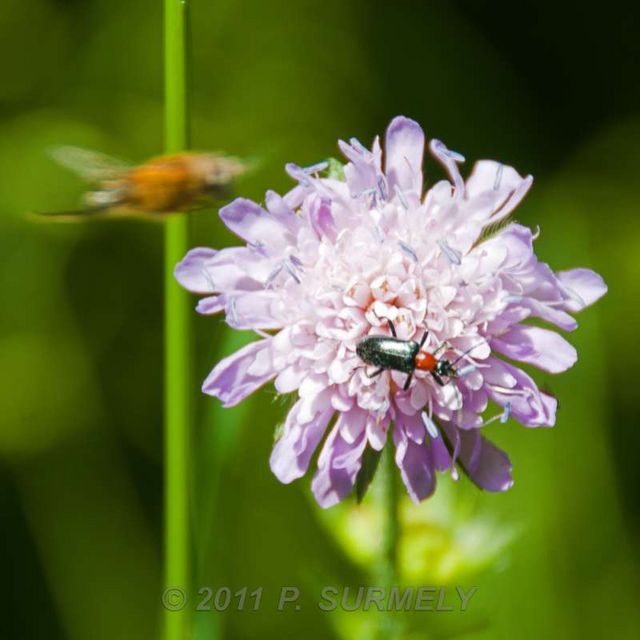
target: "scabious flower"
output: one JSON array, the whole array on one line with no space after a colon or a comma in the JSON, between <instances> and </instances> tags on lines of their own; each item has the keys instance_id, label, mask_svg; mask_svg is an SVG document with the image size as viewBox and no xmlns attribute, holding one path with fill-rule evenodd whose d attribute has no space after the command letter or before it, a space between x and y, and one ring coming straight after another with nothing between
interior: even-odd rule
<instances>
[{"instance_id":1,"label":"scabious flower","mask_svg":"<svg viewBox=\"0 0 640 640\"><path fill-rule=\"evenodd\" d=\"M464 159L433 139L428 148L449 175L424 193L422 163L425 141L421 127L409 118L396 117L386 131L384 155L377 137L370 151L355 139L338 144L348 161L342 175L325 171L326 163L304 169L290 163L285 169L299 183L283 197L269 190L264 207L241 197L219 211L223 222L246 244L220 250L196 247L176 267L176 278L187 290L204 295L196 309L203 314L225 313L226 322L235 329L254 330L262 337L217 364L205 381L202 390L231 407L274 378L277 392L298 394L271 454L271 470L285 484L305 475L315 451L320 449L311 488L320 506L329 507L350 494L362 465L365 450L379 451L393 441L396 462L410 497L417 503L435 490L435 472L462 468L475 484L488 491L503 491L513 485L509 457L481 435L481 428L492 421L511 417L528 427L553 426L558 403L513 362L527 363L550 373L560 373L576 363L576 350L555 331L526 322L534 318L571 332L577 325L571 314L591 304L607 291L604 282L595 272L580 268L556 273L535 257L532 230L506 220L530 188L533 178L520 176L513 168L493 161L478 161L466 182L457 167ZM428 332L422 351L456 364L455 373L439 383L429 371L417 370L405 391L406 373L387 370L378 375L357 356L356 347L368 335L389 335L392 321L399 339L419 341ZM492 418L482 418L490 402L500 407Z\"/></svg>"}]
</instances>

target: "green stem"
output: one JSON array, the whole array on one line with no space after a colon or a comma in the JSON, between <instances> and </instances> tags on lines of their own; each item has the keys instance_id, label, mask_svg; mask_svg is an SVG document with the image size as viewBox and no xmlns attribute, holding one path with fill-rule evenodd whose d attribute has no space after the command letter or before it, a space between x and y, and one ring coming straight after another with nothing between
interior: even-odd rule
<instances>
[{"instance_id":1,"label":"green stem","mask_svg":"<svg viewBox=\"0 0 640 640\"><path fill-rule=\"evenodd\" d=\"M389 444L385 448L383 455L383 503L384 515L382 553L382 564L383 570L381 576L385 581L385 586L394 586L397 575L397 548L399 535L397 471L394 462L393 450Z\"/></svg>"},{"instance_id":2,"label":"green stem","mask_svg":"<svg viewBox=\"0 0 640 640\"><path fill-rule=\"evenodd\" d=\"M393 448L388 442L382 454L380 474L381 474L383 519L382 540L378 572L379 585L384 589L387 597L393 587L399 586L398 561L398 546L400 537L399 510L398 473L395 465ZM378 636L382 640L394 640L401 637L401 627L397 618L397 613L389 612L383 612L381 619Z\"/></svg>"},{"instance_id":3,"label":"green stem","mask_svg":"<svg viewBox=\"0 0 640 640\"><path fill-rule=\"evenodd\" d=\"M176 282L173 275L175 266L188 250L188 217L176 215L165 222L165 268L164 277L165 311L165 500L164 578L165 587L178 587L187 591L190 585L189 485L188 480L190 420L190 321L191 305L187 293ZM188 145L188 99L187 72L188 26L187 18L188 0L164 0L165 26L165 149L168 153L186 149ZM165 611L164 640L186 640L189 633L189 616L186 608L180 611Z\"/></svg>"}]
</instances>

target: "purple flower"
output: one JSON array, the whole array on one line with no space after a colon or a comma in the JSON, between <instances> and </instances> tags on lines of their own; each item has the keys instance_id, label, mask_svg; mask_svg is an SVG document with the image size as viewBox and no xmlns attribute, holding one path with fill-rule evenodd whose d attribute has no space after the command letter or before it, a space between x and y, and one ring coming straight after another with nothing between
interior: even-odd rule
<instances>
[{"instance_id":1,"label":"purple flower","mask_svg":"<svg viewBox=\"0 0 640 640\"><path fill-rule=\"evenodd\" d=\"M176 278L187 290L207 296L199 301L198 311L207 315L223 311L230 327L257 331L263 338L218 363L204 382L203 390L231 407L274 378L277 392L298 394L271 456L271 469L284 484L305 475L315 450L320 448L312 489L322 507L334 505L352 491L366 448L381 451L391 429L397 464L410 497L418 502L434 492L436 472L461 467L481 489L503 492L513 484L508 456L480 435L483 425L511 417L528 427L554 425L557 402L511 361L526 363L551 373L563 372L576 362L576 350L553 330L526 323L531 317L571 332L577 324L571 315L603 296L607 286L593 270L577 269L556 273L537 259L532 246L536 236L525 226L505 222L531 186L532 177L521 177L513 168L491 161L479 161L465 182L457 167L463 158L434 139L428 148L449 174L423 194L424 133L416 122L397 116L386 131L384 158L378 138L369 151L356 140L338 143L348 162L341 177L322 177L324 164L306 169L290 164L286 170L299 184L283 197L268 191L265 207L241 198L220 210L223 221L246 244L220 250L194 248L176 268ZM389 335L391 320L400 339L418 341L429 330L422 350L454 365L454 372L439 382L428 370L416 370L407 391L403 389L408 374L386 370L377 376L357 355L356 346L368 335ZM481 417L491 401L500 408L489 420Z\"/></svg>"}]
</instances>

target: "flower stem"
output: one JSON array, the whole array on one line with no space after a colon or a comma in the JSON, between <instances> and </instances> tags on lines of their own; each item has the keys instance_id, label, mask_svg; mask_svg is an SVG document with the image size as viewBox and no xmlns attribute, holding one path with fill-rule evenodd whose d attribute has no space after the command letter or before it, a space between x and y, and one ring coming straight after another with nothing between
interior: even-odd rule
<instances>
[{"instance_id":1,"label":"flower stem","mask_svg":"<svg viewBox=\"0 0 640 640\"><path fill-rule=\"evenodd\" d=\"M398 586L398 545L400 536L399 515L399 499L397 470L395 466L394 453L391 445L387 444L383 451L380 470L382 490L381 494L383 515L382 538L378 571L378 580L388 599L392 587ZM379 639L392 640L401 637L401 627L397 619L397 615L392 612L383 612L378 632Z\"/></svg>"},{"instance_id":2,"label":"flower stem","mask_svg":"<svg viewBox=\"0 0 640 640\"><path fill-rule=\"evenodd\" d=\"M190 315L191 307L187 292L178 285L173 275L175 265L188 250L188 217L175 215L165 222L165 264L164 277L165 311L165 485L164 578L165 588L172 587L188 590L190 583L189 487L188 472L190 433ZM165 54L165 150L170 153L184 150L188 145L188 91L187 70L188 24L187 20L188 0L164 0ZM189 633L189 618L186 608L179 611L165 610L164 640L185 640Z\"/></svg>"}]
</instances>

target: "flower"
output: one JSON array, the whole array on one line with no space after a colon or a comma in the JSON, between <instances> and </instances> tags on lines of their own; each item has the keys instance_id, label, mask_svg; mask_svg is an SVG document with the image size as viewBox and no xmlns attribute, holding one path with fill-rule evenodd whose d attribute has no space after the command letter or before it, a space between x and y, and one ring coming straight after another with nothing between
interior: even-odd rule
<instances>
[{"instance_id":1,"label":"flower","mask_svg":"<svg viewBox=\"0 0 640 640\"><path fill-rule=\"evenodd\" d=\"M218 363L204 382L203 390L231 407L274 378L277 392L298 394L269 460L277 479L287 484L305 474L316 449L320 449L311 488L320 506L330 507L350 493L360 471L365 450L382 451L391 429L397 465L410 497L417 503L435 490L435 472L450 469L455 478L458 464L476 485L488 491L503 491L513 485L509 457L481 435L481 426L511 417L528 427L554 425L557 401L537 387L531 376L509 361L524 362L551 373L560 373L576 363L576 350L555 331L525 322L538 319L570 332L577 326L571 314L593 303L607 291L602 278L586 268L555 273L535 257L532 230L507 220L530 187L533 179L495 161L479 161L465 182L457 167L464 159L434 139L428 148L449 174L423 194L424 132L415 121L397 116L386 131L384 157L377 137L370 151L355 139L338 144L348 160L342 175L326 174L327 162L304 169L290 163L285 169L299 183L284 196L267 191L265 207L240 197L219 212L224 224L247 244L217 251L203 247L190 251L176 269L176 279L190 291L204 295L196 309L203 314L223 313L232 328L254 330L263 337ZM435 372L417 369L405 391L407 373L387 369L374 377L374 367L362 361L356 350L366 336L389 335L394 328L400 340L426 341L421 349L444 367ZM487 420L482 417L491 400L501 412Z\"/></svg>"}]
</instances>

